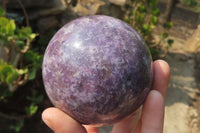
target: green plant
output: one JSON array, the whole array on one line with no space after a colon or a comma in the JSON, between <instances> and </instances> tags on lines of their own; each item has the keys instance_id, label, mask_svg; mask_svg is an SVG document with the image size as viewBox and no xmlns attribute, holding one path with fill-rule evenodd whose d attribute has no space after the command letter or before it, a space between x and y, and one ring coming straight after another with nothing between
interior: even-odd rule
<instances>
[{"instance_id":1,"label":"green plant","mask_svg":"<svg viewBox=\"0 0 200 133\"><path fill-rule=\"evenodd\" d=\"M180 0L180 3L184 6L186 6L186 8L195 12L199 13L200 11L200 1L198 0Z\"/></svg>"},{"instance_id":2,"label":"green plant","mask_svg":"<svg viewBox=\"0 0 200 133\"><path fill-rule=\"evenodd\" d=\"M184 5L191 6L195 6L199 3L195 0L182 0L182 4Z\"/></svg>"},{"instance_id":3,"label":"green plant","mask_svg":"<svg viewBox=\"0 0 200 133\"><path fill-rule=\"evenodd\" d=\"M24 120L22 120L18 121L14 126L14 124L10 126L10 130L11 129L18 133L19 131L20 133L20 131L24 125Z\"/></svg>"},{"instance_id":4,"label":"green plant","mask_svg":"<svg viewBox=\"0 0 200 133\"><path fill-rule=\"evenodd\" d=\"M20 86L25 85L29 81L35 79L36 75L38 69L40 69L42 64L43 56L32 50L31 49L31 45L38 34L32 32L32 28L28 26L24 27L20 27L16 24L14 19L8 19L6 16L6 12L0 7L0 103L6 103L9 97L13 96L13 93L17 91ZM8 115L0 112L0 116L9 119L16 120L17 123L9 127L15 131L15 132L19 132L24 124L24 119L32 116L36 113L38 109L38 105L43 101L43 96L39 94L36 90L32 90L31 95L26 98L27 102L31 105L26 105L24 110L25 114L24 115L16 116Z\"/></svg>"},{"instance_id":5,"label":"green plant","mask_svg":"<svg viewBox=\"0 0 200 133\"><path fill-rule=\"evenodd\" d=\"M38 109L38 104L40 104L41 103L43 99L43 95L40 95L36 90L32 90L32 95L31 96L27 96L26 98L29 102L30 101L31 104L25 108L26 114L31 116L35 114Z\"/></svg>"},{"instance_id":6,"label":"green plant","mask_svg":"<svg viewBox=\"0 0 200 133\"><path fill-rule=\"evenodd\" d=\"M32 32L32 29L29 27L24 27L20 28L16 25L14 20L12 19L8 19L5 17L5 13L0 7L0 54L0 77L1 85L6 86L3 88L7 87L11 92L14 92L20 85L25 84L28 80L32 80L34 79L36 74L36 70L41 67L42 60L42 56L37 53L30 50L31 44L32 41L36 38L37 34Z\"/></svg>"},{"instance_id":7,"label":"green plant","mask_svg":"<svg viewBox=\"0 0 200 133\"><path fill-rule=\"evenodd\" d=\"M173 40L171 39L169 39L169 30L172 26L172 24L171 22L163 24L164 29L165 29L163 33L161 33L159 41L156 41L153 35L154 30L158 24L159 22L160 11L159 10L157 6L158 2L157 0L128 0L126 4L125 5L125 10L126 14L124 18L124 20L137 30L141 35L142 36L149 47L152 54L154 56L158 54L158 49L164 44L162 43L166 43L169 45L165 46L166 51L168 51L168 48L173 44Z\"/></svg>"}]
</instances>

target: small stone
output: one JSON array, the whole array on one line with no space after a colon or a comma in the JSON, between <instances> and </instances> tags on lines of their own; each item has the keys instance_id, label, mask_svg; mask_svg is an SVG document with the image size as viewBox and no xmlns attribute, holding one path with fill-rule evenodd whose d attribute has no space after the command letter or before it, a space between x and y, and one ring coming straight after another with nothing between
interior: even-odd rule
<instances>
[{"instance_id":1,"label":"small stone","mask_svg":"<svg viewBox=\"0 0 200 133\"><path fill-rule=\"evenodd\" d=\"M112 17L101 15L97 15L93 16L82 17L74 20L63 26L54 36L49 43L44 56L43 65L43 79L46 91L50 99L55 106L63 111L82 124L101 125L113 124L134 113L143 103L147 95L150 90L152 78L152 62L151 57L145 42L136 30L135 30L129 25L121 20Z\"/></svg>"}]
</instances>

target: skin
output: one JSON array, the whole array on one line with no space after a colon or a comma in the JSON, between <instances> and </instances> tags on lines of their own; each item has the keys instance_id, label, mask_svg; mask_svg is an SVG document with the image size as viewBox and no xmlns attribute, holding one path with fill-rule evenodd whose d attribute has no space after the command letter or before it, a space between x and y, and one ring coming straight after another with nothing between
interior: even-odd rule
<instances>
[{"instance_id":1,"label":"skin","mask_svg":"<svg viewBox=\"0 0 200 133\"><path fill-rule=\"evenodd\" d=\"M142 112L140 118L134 115L126 118L119 122L115 124L111 132L112 133L162 133L163 131L164 115L165 99L167 91L169 80L170 74L170 70L169 66L165 61L161 60L158 60L153 63L154 75L153 84L151 90L148 95L143 106ZM47 109L42 113L42 118L45 123L56 133L99 133L98 128L96 127L87 126L79 124L79 123L57 108L51 107Z\"/></svg>"}]
</instances>

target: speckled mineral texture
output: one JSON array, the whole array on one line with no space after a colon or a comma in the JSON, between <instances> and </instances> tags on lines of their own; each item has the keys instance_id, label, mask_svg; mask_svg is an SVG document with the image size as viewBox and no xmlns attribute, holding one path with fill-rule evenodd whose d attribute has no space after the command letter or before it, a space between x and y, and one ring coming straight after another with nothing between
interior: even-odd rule
<instances>
[{"instance_id":1,"label":"speckled mineral texture","mask_svg":"<svg viewBox=\"0 0 200 133\"><path fill-rule=\"evenodd\" d=\"M98 15L94 16L82 17L71 22L62 27L54 36L50 42L46 50L43 63L43 78L47 94L54 105L78 121L83 124L111 124L118 121L134 112L144 101L150 89L152 73L151 68L151 58L145 43L139 34L131 27L123 21L111 17Z\"/></svg>"}]
</instances>

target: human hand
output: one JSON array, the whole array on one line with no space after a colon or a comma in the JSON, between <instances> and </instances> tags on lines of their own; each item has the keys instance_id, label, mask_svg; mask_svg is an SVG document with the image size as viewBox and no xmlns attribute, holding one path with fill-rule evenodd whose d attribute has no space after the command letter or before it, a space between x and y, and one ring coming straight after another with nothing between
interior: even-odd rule
<instances>
[{"instance_id":1,"label":"human hand","mask_svg":"<svg viewBox=\"0 0 200 133\"><path fill-rule=\"evenodd\" d=\"M133 133L163 133L164 113L165 99L167 91L170 73L170 69L168 64L164 61L162 60L158 60L153 63L153 66L154 76L152 88L147 97L143 106L141 117L139 117L140 112L138 110L137 116L134 115L130 116L115 124L114 125L112 130L111 133L130 133L134 131ZM94 127L82 125L60 110L56 108L52 107L47 109L42 113L42 118L45 123L53 130L57 133L99 133L97 127Z\"/></svg>"}]
</instances>

